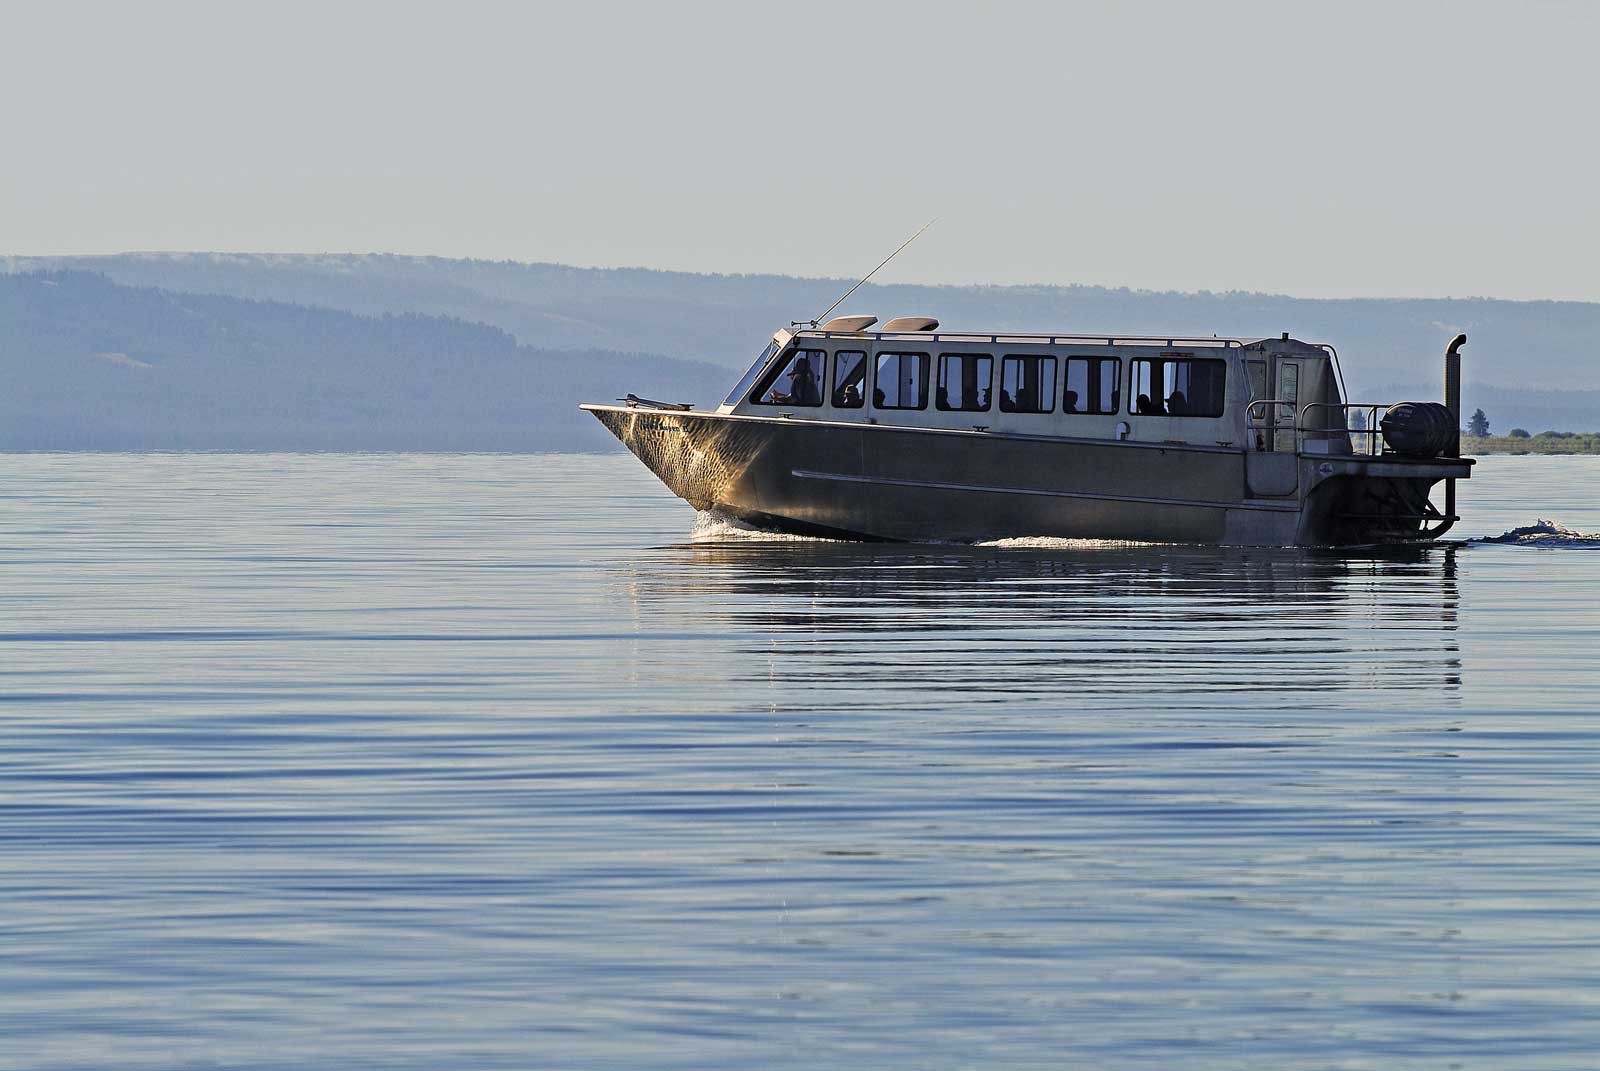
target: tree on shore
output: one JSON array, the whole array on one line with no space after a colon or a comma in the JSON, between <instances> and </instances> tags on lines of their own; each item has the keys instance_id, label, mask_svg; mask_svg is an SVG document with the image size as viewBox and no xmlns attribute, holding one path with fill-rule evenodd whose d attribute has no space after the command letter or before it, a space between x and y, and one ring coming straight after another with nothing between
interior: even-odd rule
<instances>
[{"instance_id":1,"label":"tree on shore","mask_svg":"<svg viewBox=\"0 0 1600 1071\"><path fill-rule=\"evenodd\" d=\"M1490 425L1486 415L1482 409L1478 407L1469 418L1466 431L1470 435L1476 437L1487 437L1490 433Z\"/></svg>"},{"instance_id":2,"label":"tree on shore","mask_svg":"<svg viewBox=\"0 0 1600 1071\"><path fill-rule=\"evenodd\" d=\"M1521 428L1512 428L1508 433L1508 437L1522 439L1526 439L1531 437L1530 433L1525 429Z\"/></svg>"}]
</instances>

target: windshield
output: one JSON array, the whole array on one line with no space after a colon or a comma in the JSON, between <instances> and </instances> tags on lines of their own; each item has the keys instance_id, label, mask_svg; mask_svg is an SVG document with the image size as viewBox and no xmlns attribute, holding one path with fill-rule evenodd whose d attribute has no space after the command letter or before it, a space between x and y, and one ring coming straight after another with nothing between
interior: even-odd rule
<instances>
[{"instance_id":1,"label":"windshield","mask_svg":"<svg viewBox=\"0 0 1600 1071\"><path fill-rule=\"evenodd\" d=\"M724 401L725 405L734 405L739 402L771 359L778 353L780 343L776 340L772 340L747 372L733 389Z\"/></svg>"}]
</instances>

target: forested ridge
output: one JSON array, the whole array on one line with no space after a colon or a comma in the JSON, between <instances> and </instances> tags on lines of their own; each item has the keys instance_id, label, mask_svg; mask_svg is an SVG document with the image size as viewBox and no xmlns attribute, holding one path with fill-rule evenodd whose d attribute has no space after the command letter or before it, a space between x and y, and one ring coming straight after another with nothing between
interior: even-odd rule
<instances>
[{"instance_id":1,"label":"forested ridge","mask_svg":"<svg viewBox=\"0 0 1600 1071\"><path fill-rule=\"evenodd\" d=\"M0 444L12 449L54 446L244 448L586 449L612 446L573 405L629 392L704 403L718 399L778 326L819 314L851 281L764 275L719 275L371 254L327 255L163 253L71 258L0 257L0 373L9 379ZM1264 336L1281 333L1337 345L1354 401L1437 397L1442 346L1455 331L1466 330L1466 403L1485 410L1496 428L1587 430L1600 427L1600 366L1590 356L1600 332L1600 304L1463 298L1314 300L1255 293L1174 293L1082 286L924 286L867 284L840 310L890 316L926 312L953 330Z\"/></svg>"}]
</instances>

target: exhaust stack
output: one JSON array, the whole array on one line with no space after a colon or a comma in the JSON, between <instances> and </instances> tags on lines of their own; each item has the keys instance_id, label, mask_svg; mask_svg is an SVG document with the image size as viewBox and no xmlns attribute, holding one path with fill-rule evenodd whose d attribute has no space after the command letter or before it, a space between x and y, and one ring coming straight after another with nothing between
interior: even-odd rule
<instances>
[{"instance_id":1,"label":"exhaust stack","mask_svg":"<svg viewBox=\"0 0 1600 1071\"><path fill-rule=\"evenodd\" d=\"M1461 359L1458 350L1467 342L1467 335L1461 332L1450 343L1445 352L1444 363L1444 403L1451 413L1457 432L1454 440L1456 444L1450 456L1460 457L1459 434L1462 420L1461 405Z\"/></svg>"},{"instance_id":2,"label":"exhaust stack","mask_svg":"<svg viewBox=\"0 0 1600 1071\"><path fill-rule=\"evenodd\" d=\"M1454 444L1450 454L1455 457L1460 457L1461 399L1461 361L1459 350L1467 341L1466 333L1460 333L1450 343L1445 352L1444 367L1444 402L1454 421L1455 434L1451 437ZM1447 479L1446 483L1444 512L1447 521L1440 534L1454 524L1456 517L1456 479Z\"/></svg>"}]
</instances>

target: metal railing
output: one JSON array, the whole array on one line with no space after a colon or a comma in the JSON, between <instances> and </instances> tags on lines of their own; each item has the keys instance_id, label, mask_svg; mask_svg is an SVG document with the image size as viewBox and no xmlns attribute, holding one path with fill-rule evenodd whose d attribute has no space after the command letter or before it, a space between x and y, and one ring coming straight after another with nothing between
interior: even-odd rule
<instances>
[{"instance_id":1,"label":"metal railing","mask_svg":"<svg viewBox=\"0 0 1600 1071\"><path fill-rule=\"evenodd\" d=\"M1299 421L1303 434L1316 434L1328 439L1339 436L1349 443L1353 453L1377 456L1384 452L1382 436L1378 413L1388 408L1387 404L1313 402L1301 408ZM1325 420L1323 429L1306 428L1306 414L1315 409L1328 409L1339 413L1338 428L1326 427L1332 421ZM1350 428L1350 411L1365 413L1363 428ZM1357 449L1358 436L1364 439L1365 449Z\"/></svg>"},{"instance_id":2,"label":"metal railing","mask_svg":"<svg viewBox=\"0 0 1600 1071\"><path fill-rule=\"evenodd\" d=\"M1287 399L1258 399L1247 405L1247 434L1260 450L1277 450L1277 435L1292 434L1294 453L1303 452L1307 441L1329 442L1333 447L1327 453L1349 453L1375 456L1384 453L1378 412L1388 408L1386 404L1311 402L1295 410L1295 402ZM1308 415L1314 410L1332 410L1341 414L1336 425L1325 418L1319 427L1313 427ZM1349 428L1349 414L1352 410L1365 413L1365 428ZM1295 415L1289 419L1280 419L1278 415L1285 408Z\"/></svg>"},{"instance_id":3,"label":"metal railing","mask_svg":"<svg viewBox=\"0 0 1600 1071\"><path fill-rule=\"evenodd\" d=\"M1333 345L1328 343L1312 343L1316 347L1325 351L1329 357L1336 376L1340 397L1348 397L1348 391L1346 387L1337 351Z\"/></svg>"},{"instance_id":4,"label":"metal railing","mask_svg":"<svg viewBox=\"0 0 1600 1071\"><path fill-rule=\"evenodd\" d=\"M1233 338L1205 337L1067 334L911 332L830 332L817 329L802 329L794 333L797 337L833 339L857 339L869 337L889 341L924 341L971 344L1082 345L1113 346L1131 345L1225 349L1242 348L1245 344L1243 340Z\"/></svg>"}]
</instances>

